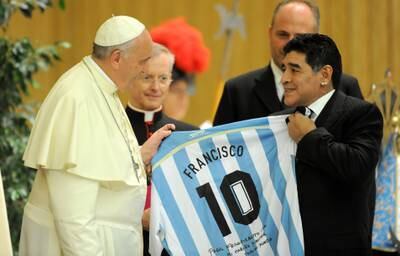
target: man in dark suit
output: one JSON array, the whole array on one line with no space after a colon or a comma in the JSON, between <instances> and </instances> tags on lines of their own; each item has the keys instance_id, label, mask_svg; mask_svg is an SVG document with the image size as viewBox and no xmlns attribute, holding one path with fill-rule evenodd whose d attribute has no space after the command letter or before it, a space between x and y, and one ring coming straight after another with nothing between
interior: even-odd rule
<instances>
[{"instance_id":1,"label":"man in dark suit","mask_svg":"<svg viewBox=\"0 0 400 256\"><path fill-rule=\"evenodd\" d=\"M216 125L253 118L265 116L285 108L281 102L283 94L283 88L280 79L282 72L280 68L282 63L283 55L282 49L290 39L299 34L306 33L317 33L319 30L319 9L313 2L305 0L286 0L279 3L276 7L273 14L272 22L269 28L269 35L271 55L271 61L266 67L241 75L228 81L225 85L224 89L214 120L214 125ZM347 75L343 75L338 89L351 96L363 98L357 80L353 77Z\"/></svg>"},{"instance_id":2,"label":"man in dark suit","mask_svg":"<svg viewBox=\"0 0 400 256\"><path fill-rule=\"evenodd\" d=\"M172 81L171 76L174 63L174 56L169 49L158 43L153 43L153 48L151 57L144 65L143 70L130 86L129 91L129 100L126 108L126 112L134 132L139 144L142 145L153 133L166 124L175 124L175 131L192 130L197 130L198 127L176 120L167 116L162 110L162 106ZM144 248L143 255L150 255L148 252L149 244L149 240L150 202L150 183L148 183L148 187L144 214L142 219L143 229L143 236ZM162 255L168 255L165 251Z\"/></svg>"},{"instance_id":3,"label":"man in dark suit","mask_svg":"<svg viewBox=\"0 0 400 256\"><path fill-rule=\"evenodd\" d=\"M296 160L296 175L298 190L300 211L302 220L306 255L321 255L360 256L371 255L371 238L375 199L375 169L379 156L383 125L383 120L379 109L371 103L346 95L337 89L342 71L341 56L333 40L327 36L319 34L304 34L292 39L284 48L282 83L284 88L284 103L290 107L306 106L310 111L309 117L289 109L282 111L290 114L287 120L289 136L297 143Z\"/></svg>"}]
</instances>

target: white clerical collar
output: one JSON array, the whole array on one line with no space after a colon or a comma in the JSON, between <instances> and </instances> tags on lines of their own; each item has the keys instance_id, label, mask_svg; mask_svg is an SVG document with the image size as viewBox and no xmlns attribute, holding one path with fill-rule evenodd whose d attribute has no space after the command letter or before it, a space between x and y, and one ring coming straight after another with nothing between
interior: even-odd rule
<instances>
[{"instance_id":1,"label":"white clerical collar","mask_svg":"<svg viewBox=\"0 0 400 256\"><path fill-rule=\"evenodd\" d=\"M119 90L118 89L118 87L112 80L102 69L98 64L94 61L92 56L91 56L88 58L87 59L93 66L107 81L108 82L113 86L115 87L115 91Z\"/></svg>"},{"instance_id":2,"label":"white clerical collar","mask_svg":"<svg viewBox=\"0 0 400 256\"><path fill-rule=\"evenodd\" d=\"M137 108L133 106L128 102L128 107L136 111L144 114L144 121L146 122L153 121L154 115L156 113L162 110L162 106L152 111L148 111Z\"/></svg>"},{"instance_id":3,"label":"white clerical collar","mask_svg":"<svg viewBox=\"0 0 400 256\"><path fill-rule=\"evenodd\" d=\"M275 81L277 95L279 99L280 100L281 100L284 94L284 89L282 83L281 84L282 71L275 63L273 59L271 59L270 64L274 77L274 83Z\"/></svg>"},{"instance_id":4,"label":"white clerical collar","mask_svg":"<svg viewBox=\"0 0 400 256\"><path fill-rule=\"evenodd\" d=\"M333 89L321 97L319 98L307 107L309 108L313 111L315 115L313 115L312 119L315 120L316 120L320 113L332 96L334 94L335 90Z\"/></svg>"}]
</instances>

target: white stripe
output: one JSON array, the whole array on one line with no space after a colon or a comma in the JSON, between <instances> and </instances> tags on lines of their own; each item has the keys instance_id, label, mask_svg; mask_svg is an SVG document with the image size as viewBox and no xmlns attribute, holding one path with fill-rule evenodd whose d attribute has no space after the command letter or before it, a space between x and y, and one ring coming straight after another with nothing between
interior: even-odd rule
<instances>
[{"instance_id":1,"label":"white stripe","mask_svg":"<svg viewBox=\"0 0 400 256\"><path fill-rule=\"evenodd\" d=\"M232 158L228 157L229 158L222 158L221 161L227 174L231 173L237 170L245 171L246 170L241 170L237 161L236 158ZM262 232L263 230L263 223L262 223L260 218L258 218L250 224L249 223L248 228L251 230L252 234L256 234L258 232ZM220 147L224 145L229 147L232 144L230 144L226 135L220 135L222 136L217 136L213 138L214 144ZM261 255L273 255L273 252L271 247L269 243L267 243L267 246L262 246L258 248L258 253Z\"/></svg>"},{"instance_id":2,"label":"white stripe","mask_svg":"<svg viewBox=\"0 0 400 256\"><path fill-rule=\"evenodd\" d=\"M277 116L276 118L269 118L270 122L270 129L274 132L277 143L279 161L281 165L281 170L288 170L284 171L287 184L286 191L286 197L291 210L290 212L297 233L300 241L303 246L304 244L302 223L300 213L296 179L293 165L292 161L287 161L285 156L290 155L295 156L297 146L289 136L284 118ZM281 154L282 151L285 154ZM288 143L290 141L293 143Z\"/></svg>"},{"instance_id":3,"label":"white stripe","mask_svg":"<svg viewBox=\"0 0 400 256\"><path fill-rule=\"evenodd\" d=\"M161 255L162 250L162 246L161 241L163 239L164 235L163 231L161 227L165 226L160 223L164 218L159 215L162 215L161 212L162 205L158 196L158 194L155 187L154 187L151 192L152 203L150 211L151 218L150 219L150 227L149 246L149 250L150 254L156 256Z\"/></svg>"},{"instance_id":4,"label":"white stripe","mask_svg":"<svg viewBox=\"0 0 400 256\"><path fill-rule=\"evenodd\" d=\"M274 188L274 185L271 179L269 164L268 160L266 156L261 142L258 136L257 131L252 130L242 132L242 135L245 141L250 155L261 181L263 181L265 185L263 187L263 195L265 200L267 201L269 212L277 228L278 232L277 250L280 255L289 255L287 254L283 254L284 249L289 247L289 242L284 227L281 223L282 210L282 206L278 196Z\"/></svg>"},{"instance_id":5,"label":"white stripe","mask_svg":"<svg viewBox=\"0 0 400 256\"><path fill-rule=\"evenodd\" d=\"M176 234L176 231L173 226L168 217L167 213L166 213L164 208L163 207L161 213L165 216L164 221L165 219L165 230L168 230L168 236L167 243L169 247L169 249L173 254L174 255L185 255L183 248L182 248L178 238Z\"/></svg>"},{"instance_id":6,"label":"white stripe","mask_svg":"<svg viewBox=\"0 0 400 256\"><path fill-rule=\"evenodd\" d=\"M169 249L177 255L184 255L184 251L180 245L179 241L175 232L175 230L170 222L167 214L162 206L157 189L154 185L151 193L152 202L151 207L150 230L150 237L149 250L151 255L157 256L161 255L163 249L161 241L165 239L165 231L168 230L167 242L169 246L173 246L174 247Z\"/></svg>"},{"instance_id":7,"label":"white stripe","mask_svg":"<svg viewBox=\"0 0 400 256\"><path fill-rule=\"evenodd\" d=\"M183 204L177 203L179 209L190 232L196 235L196 237L201 237L205 239L198 239L192 238L197 248L197 251L200 252L202 248L211 248L212 246L209 240L206 232L194 207L191 199L185 187L181 177L179 174L173 158L174 157L170 157L164 161L161 166L163 168L165 177L168 183L170 189L176 202L186 202ZM185 217L190 216L189 219ZM174 181L171 184L170 181Z\"/></svg>"}]
</instances>

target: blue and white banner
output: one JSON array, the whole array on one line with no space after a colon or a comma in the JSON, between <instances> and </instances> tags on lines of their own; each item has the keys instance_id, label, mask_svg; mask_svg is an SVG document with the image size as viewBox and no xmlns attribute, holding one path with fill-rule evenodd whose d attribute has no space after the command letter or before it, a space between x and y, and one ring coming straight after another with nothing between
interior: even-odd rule
<instances>
[{"instance_id":1,"label":"blue and white banner","mask_svg":"<svg viewBox=\"0 0 400 256\"><path fill-rule=\"evenodd\" d=\"M372 242L372 247L379 250L396 252L397 248L393 241L400 238L399 235L399 212L398 207L400 203L395 201L400 199L398 193L400 190L399 176L397 170L397 157L395 153L395 150L397 135L394 133L389 136L388 143L383 148L382 155L377 167L377 172L376 185L377 189L376 194L376 199L374 220ZM393 234L397 237L392 237Z\"/></svg>"},{"instance_id":2,"label":"blue and white banner","mask_svg":"<svg viewBox=\"0 0 400 256\"><path fill-rule=\"evenodd\" d=\"M289 138L284 115L273 117L253 119L215 127L206 130L183 132L175 132L164 141L153 161L153 179L150 232L150 253L155 256L160 255L163 247L172 255L304 255L303 234L299 210L294 164L296 144Z\"/></svg>"}]
</instances>

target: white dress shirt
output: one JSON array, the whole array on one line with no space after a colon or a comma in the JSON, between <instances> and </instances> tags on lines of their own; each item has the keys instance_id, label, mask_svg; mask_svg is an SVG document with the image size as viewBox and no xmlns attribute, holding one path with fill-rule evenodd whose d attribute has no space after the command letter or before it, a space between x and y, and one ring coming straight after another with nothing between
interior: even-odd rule
<instances>
[{"instance_id":1,"label":"white dress shirt","mask_svg":"<svg viewBox=\"0 0 400 256\"><path fill-rule=\"evenodd\" d=\"M335 90L334 89L332 90L321 97L308 106L313 112L314 113L312 117L311 118L314 122L320 114L322 110L325 106L332 96L334 94Z\"/></svg>"},{"instance_id":2,"label":"white dress shirt","mask_svg":"<svg viewBox=\"0 0 400 256\"><path fill-rule=\"evenodd\" d=\"M270 62L270 63L272 71L274 76L274 80L275 82L277 95L279 100L282 101L282 100L284 93L284 88L281 82L282 73L283 73L281 69L277 66L273 60L272 58Z\"/></svg>"}]
</instances>

